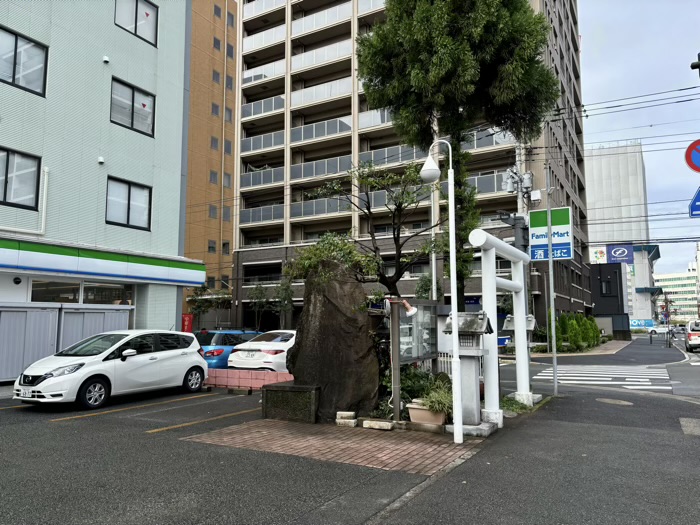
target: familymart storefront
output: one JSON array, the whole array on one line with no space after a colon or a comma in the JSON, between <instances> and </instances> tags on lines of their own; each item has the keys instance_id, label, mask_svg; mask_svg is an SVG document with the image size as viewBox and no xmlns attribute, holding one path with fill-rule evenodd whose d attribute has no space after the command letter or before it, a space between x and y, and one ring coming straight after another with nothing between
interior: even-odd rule
<instances>
[{"instance_id":1,"label":"familymart storefront","mask_svg":"<svg viewBox=\"0 0 700 525\"><path fill-rule=\"evenodd\" d=\"M135 253L103 251L78 247L7 239L0 239L0 381L14 379L28 364L90 335L104 331L132 328L179 329L182 286L200 286L205 278L205 267L201 262L177 257L170 258L150 257Z\"/></svg>"}]
</instances>

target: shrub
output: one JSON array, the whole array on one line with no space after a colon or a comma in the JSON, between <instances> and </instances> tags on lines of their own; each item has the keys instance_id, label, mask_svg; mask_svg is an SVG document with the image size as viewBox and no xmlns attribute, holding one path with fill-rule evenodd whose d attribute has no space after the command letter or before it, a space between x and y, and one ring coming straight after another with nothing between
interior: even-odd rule
<instances>
[{"instance_id":1,"label":"shrub","mask_svg":"<svg viewBox=\"0 0 700 525\"><path fill-rule=\"evenodd\" d=\"M531 352L538 353L546 353L548 352L548 348L546 344L544 345L535 345L530 348Z\"/></svg>"},{"instance_id":2,"label":"shrub","mask_svg":"<svg viewBox=\"0 0 700 525\"><path fill-rule=\"evenodd\" d=\"M451 417L452 411L452 394L451 387L447 384L441 381L436 381L431 389L427 392L423 398L423 405L430 411L438 413L445 413L447 417Z\"/></svg>"},{"instance_id":3,"label":"shrub","mask_svg":"<svg viewBox=\"0 0 700 525\"><path fill-rule=\"evenodd\" d=\"M572 348L577 348L578 350L579 345L583 342L582 338L582 334L579 325L575 319L570 319L568 325L569 339L569 343Z\"/></svg>"},{"instance_id":4,"label":"shrub","mask_svg":"<svg viewBox=\"0 0 700 525\"><path fill-rule=\"evenodd\" d=\"M568 336L569 331L568 330L568 325L570 318L566 313L562 313L558 319L557 324L557 332L561 332L562 336Z\"/></svg>"}]
</instances>

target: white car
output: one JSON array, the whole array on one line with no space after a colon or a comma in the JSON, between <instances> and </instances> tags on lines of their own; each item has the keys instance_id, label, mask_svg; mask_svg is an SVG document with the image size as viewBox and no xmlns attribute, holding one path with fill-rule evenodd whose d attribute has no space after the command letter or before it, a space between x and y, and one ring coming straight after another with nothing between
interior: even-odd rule
<instances>
[{"instance_id":1,"label":"white car","mask_svg":"<svg viewBox=\"0 0 700 525\"><path fill-rule=\"evenodd\" d=\"M296 330L278 330L264 333L259 335L247 342L237 345L232 351L228 360L228 368L271 370L277 372L287 372L286 362L287 352L295 343Z\"/></svg>"},{"instance_id":2,"label":"white car","mask_svg":"<svg viewBox=\"0 0 700 525\"><path fill-rule=\"evenodd\" d=\"M660 326L656 326L647 328L648 333L652 335L660 334L664 334L668 333L668 326L664 325L658 325Z\"/></svg>"},{"instance_id":3,"label":"white car","mask_svg":"<svg viewBox=\"0 0 700 525\"><path fill-rule=\"evenodd\" d=\"M87 408L93 409L103 406L111 396L179 386L190 392L199 391L208 376L208 366L202 355L201 347L192 333L151 330L126 330L98 334L87 338L51 356L42 359L29 366L14 382L14 399L29 403L56 403L77 401Z\"/></svg>"}]
</instances>

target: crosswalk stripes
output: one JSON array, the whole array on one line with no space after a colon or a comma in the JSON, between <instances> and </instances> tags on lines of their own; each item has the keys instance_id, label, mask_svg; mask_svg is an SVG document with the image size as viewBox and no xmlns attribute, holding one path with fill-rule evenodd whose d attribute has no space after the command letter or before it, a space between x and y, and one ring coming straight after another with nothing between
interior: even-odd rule
<instances>
[{"instance_id":1,"label":"crosswalk stripes","mask_svg":"<svg viewBox=\"0 0 700 525\"><path fill-rule=\"evenodd\" d=\"M642 366L600 366L578 365L560 365L557 370L558 384L585 385L600 385L620 387L631 390L672 390L668 373L665 368L652 369ZM553 368L550 367L535 375L533 380L553 380Z\"/></svg>"}]
</instances>

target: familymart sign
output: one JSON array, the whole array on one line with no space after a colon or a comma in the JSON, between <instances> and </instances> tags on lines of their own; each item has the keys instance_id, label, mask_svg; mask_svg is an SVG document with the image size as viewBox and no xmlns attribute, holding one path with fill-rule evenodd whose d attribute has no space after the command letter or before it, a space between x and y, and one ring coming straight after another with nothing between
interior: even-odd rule
<instances>
[{"instance_id":1,"label":"familymart sign","mask_svg":"<svg viewBox=\"0 0 700 525\"><path fill-rule=\"evenodd\" d=\"M552 259L558 260L573 259L573 235L571 223L571 207L551 209L552 224L551 228L552 234ZM529 212L530 227L529 231L530 253L531 260L536 261L548 260L548 245L547 210L538 210Z\"/></svg>"}]
</instances>

